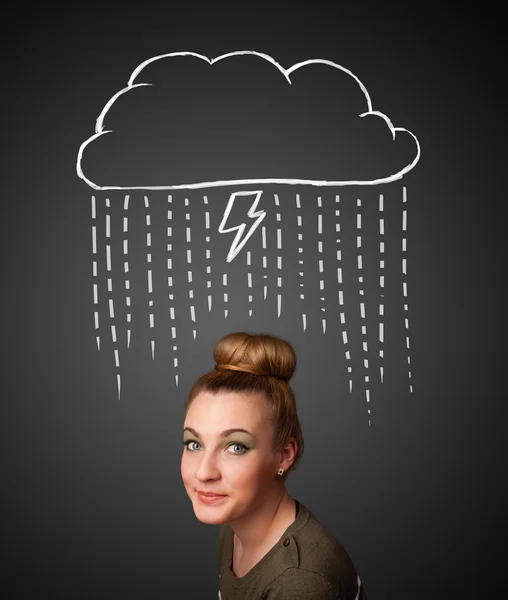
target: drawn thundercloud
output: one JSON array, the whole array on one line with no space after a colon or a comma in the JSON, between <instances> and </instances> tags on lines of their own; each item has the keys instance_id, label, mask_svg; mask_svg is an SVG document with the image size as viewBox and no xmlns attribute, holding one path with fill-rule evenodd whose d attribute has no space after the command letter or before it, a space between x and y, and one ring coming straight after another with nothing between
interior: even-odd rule
<instances>
[{"instance_id":1,"label":"drawn thundercloud","mask_svg":"<svg viewBox=\"0 0 508 600\"><path fill-rule=\"evenodd\" d=\"M335 288L350 391L353 383L352 352L363 355L365 395L370 413L370 372L373 352L367 340L367 312L378 313L378 364L381 383L384 377L385 251L385 223L400 216L401 269L399 273L403 304L408 375L411 379L409 348L409 309L407 283L407 189L397 190L401 211L389 218L385 211L384 186L376 197L371 193L364 204L358 196L346 203L333 191L370 187L399 181L415 167L420 157L420 142L410 130L394 125L388 116L374 107L366 87L354 73L329 59L308 59L286 69L268 54L252 51L236 51L212 58L193 52L173 52L146 59L132 73L127 84L110 98L95 121L95 132L78 147L76 173L92 190L92 235L96 340L100 350L99 295L107 296L120 395L119 339L112 282L114 275L110 227L111 219L123 218L123 255L115 258L124 268L127 349L130 345L132 320L130 267L129 208L130 195L142 194L146 215L146 250L150 329L155 330L154 287L165 285L152 266L152 215L163 203L167 210L167 287L175 372L177 368L177 325L173 272L176 260L187 260L189 310L193 337L197 335L195 289L205 283L209 313L212 309L212 266L217 264L209 224L220 197L198 196L196 189L212 195L214 188L232 188L217 232L235 236L225 260L229 264L250 241L250 247L257 241L253 234L261 228L262 246L254 250L262 260L255 265L247 249L248 317L252 316L255 277L266 301L271 279L277 300L277 317L281 315L283 294L282 262L298 256L298 285L303 331L307 330L309 273L319 270L319 315L324 335L327 331L326 296L332 286L325 276L325 245L334 256ZM205 228L197 233L205 239L205 258L193 259L191 211L185 207L185 221L177 222L175 201L184 198L186 206L203 202ZM107 288L99 294L99 203L104 198ZM375 299L366 295L366 272L363 261L368 242L370 253L378 253L378 292ZM344 299L346 294L357 294L361 327L360 350L354 344ZM362 219L366 211L379 222L379 240L366 240ZM317 264L307 265L315 250L309 248L309 213L317 224ZM185 253L174 254L174 228L186 224ZM341 239L345 220L353 229L347 210L355 219L356 248ZM281 241L285 223L296 217L298 239ZM222 274L224 319L228 316L227 271ZM194 268L206 267L206 278L195 282ZM273 198L276 221L269 219L268 198ZM277 241L271 257L267 248L267 234ZM334 208L329 218L324 214L323 199ZM344 261L344 254L356 257L355 266ZM311 212L302 209L311 202L318 202ZM344 276L359 289L346 288ZM154 359L155 336L150 340ZM148 194L157 200L151 206ZM268 277L270 263L275 271ZM284 192L294 186L296 193Z\"/></svg>"}]
</instances>

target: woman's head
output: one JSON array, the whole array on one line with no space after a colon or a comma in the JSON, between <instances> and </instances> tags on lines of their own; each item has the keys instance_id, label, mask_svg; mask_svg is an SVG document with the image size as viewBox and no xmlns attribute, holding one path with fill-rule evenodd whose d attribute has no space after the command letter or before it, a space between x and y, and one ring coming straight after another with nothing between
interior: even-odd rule
<instances>
[{"instance_id":1,"label":"woman's head","mask_svg":"<svg viewBox=\"0 0 508 600\"><path fill-rule=\"evenodd\" d=\"M295 469L303 453L303 438L294 396L289 381L296 367L296 357L292 346L284 340L268 335L251 335L247 333L234 333L221 339L214 348L215 369L199 378L190 391L185 408L184 441L185 446L182 458L182 475L187 491L197 509L206 508L197 495L198 490L222 494L227 497L213 505L219 522L230 521L262 502L264 496L283 486L288 473ZM225 437L221 435L225 430L243 428L250 433L236 431ZM285 471L283 476L276 474L281 466Z\"/></svg>"}]
</instances>

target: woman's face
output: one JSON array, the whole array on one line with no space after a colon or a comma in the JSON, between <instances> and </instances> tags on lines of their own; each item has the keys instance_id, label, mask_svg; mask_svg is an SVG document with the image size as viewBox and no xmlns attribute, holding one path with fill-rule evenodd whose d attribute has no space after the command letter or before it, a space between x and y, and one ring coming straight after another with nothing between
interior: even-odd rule
<instances>
[{"instance_id":1,"label":"woman's face","mask_svg":"<svg viewBox=\"0 0 508 600\"><path fill-rule=\"evenodd\" d=\"M215 394L204 391L197 395L191 404L185 419L183 438L185 444L181 464L181 472L184 485L192 502L197 519L208 524L220 524L233 521L243 517L262 505L268 491L273 488L281 455L273 451L274 427L269 418L269 409L263 394L220 391ZM198 495L198 490L226 496L212 503L204 503ZM240 428L248 432L230 431Z\"/></svg>"}]
</instances>

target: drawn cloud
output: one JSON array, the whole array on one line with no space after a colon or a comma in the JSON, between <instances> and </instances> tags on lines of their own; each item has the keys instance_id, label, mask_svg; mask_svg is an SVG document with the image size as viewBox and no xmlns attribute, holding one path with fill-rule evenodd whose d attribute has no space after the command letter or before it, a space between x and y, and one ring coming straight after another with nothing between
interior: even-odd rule
<instances>
[{"instance_id":1,"label":"drawn cloud","mask_svg":"<svg viewBox=\"0 0 508 600\"><path fill-rule=\"evenodd\" d=\"M420 145L415 135L403 127L395 127L386 115L374 109L366 88L356 75L344 67L324 59L307 60L285 69L268 55L252 51L238 51L212 59L192 52L177 52L153 57L140 64L133 72L126 87L114 94L104 107L96 121L95 134L83 142L79 149L76 166L78 176L94 189L183 189L268 183L303 184L318 186L375 185L400 179L416 165L420 156Z\"/></svg>"}]
</instances>

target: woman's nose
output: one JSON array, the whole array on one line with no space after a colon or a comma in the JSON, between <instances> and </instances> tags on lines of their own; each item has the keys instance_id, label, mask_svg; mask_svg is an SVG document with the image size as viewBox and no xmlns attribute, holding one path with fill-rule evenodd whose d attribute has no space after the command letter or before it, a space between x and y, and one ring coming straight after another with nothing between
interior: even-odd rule
<instances>
[{"instance_id":1,"label":"woman's nose","mask_svg":"<svg viewBox=\"0 0 508 600\"><path fill-rule=\"evenodd\" d=\"M216 457L214 457L212 453L208 454L205 451L201 456L196 471L196 477L200 480L206 480L216 478L219 476L220 472L218 468Z\"/></svg>"}]
</instances>

